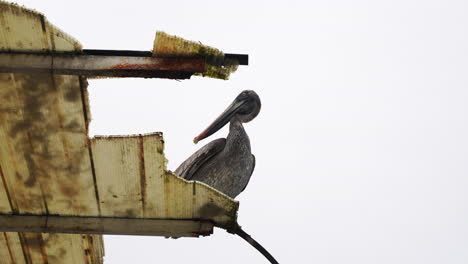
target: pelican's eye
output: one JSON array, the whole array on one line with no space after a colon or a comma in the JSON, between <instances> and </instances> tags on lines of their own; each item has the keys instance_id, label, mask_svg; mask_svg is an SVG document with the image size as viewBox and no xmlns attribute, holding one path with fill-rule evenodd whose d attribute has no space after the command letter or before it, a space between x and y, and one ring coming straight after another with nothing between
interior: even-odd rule
<instances>
[{"instance_id":1,"label":"pelican's eye","mask_svg":"<svg viewBox=\"0 0 468 264\"><path fill-rule=\"evenodd\" d=\"M238 113L242 115L250 114L253 110L253 105L250 100L248 101L242 105L243 106L239 109Z\"/></svg>"}]
</instances>

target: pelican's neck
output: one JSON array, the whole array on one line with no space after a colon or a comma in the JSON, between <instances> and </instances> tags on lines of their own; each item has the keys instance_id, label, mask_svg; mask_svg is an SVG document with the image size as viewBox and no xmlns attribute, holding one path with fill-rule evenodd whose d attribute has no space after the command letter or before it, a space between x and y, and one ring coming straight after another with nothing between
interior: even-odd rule
<instances>
[{"instance_id":1,"label":"pelican's neck","mask_svg":"<svg viewBox=\"0 0 468 264\"><path fill-rule=\"evenodd\" d=\"M226 144L228 148L236 148L242 146L247 146L250 151L250 141L248 136L243 126L241 121L235 115L230 121L230 130L228 135Z\"/></svg>"}]
</instances>

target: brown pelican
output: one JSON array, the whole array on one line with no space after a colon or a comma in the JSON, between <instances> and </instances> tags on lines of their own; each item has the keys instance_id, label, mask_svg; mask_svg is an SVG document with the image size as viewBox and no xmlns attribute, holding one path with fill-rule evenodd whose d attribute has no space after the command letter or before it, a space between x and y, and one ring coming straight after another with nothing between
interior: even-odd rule
<instances>
[{"instance_id":1,"label":"brown pelican","mask_svg":"<svg viewBox=\"0 0 468 264\"><path fill-rule=\"evenodd\" d=\"M192 155L186 160L176 169L175 173L180 176L188 180L193 180L203 182L209 185L231 197L234 198L244 190L248 183L255 166L255 158L251 151L249 138L243 127L242 123L249 122L257 116L261 107L261 103L259 97L254 91L247 90L240 93L229 107L210 125L199 135L194 140L195 143L211 135L220 129L230 121L230 130L227 138L219 138L207 144Z\"/></svg>"}]
</instances>

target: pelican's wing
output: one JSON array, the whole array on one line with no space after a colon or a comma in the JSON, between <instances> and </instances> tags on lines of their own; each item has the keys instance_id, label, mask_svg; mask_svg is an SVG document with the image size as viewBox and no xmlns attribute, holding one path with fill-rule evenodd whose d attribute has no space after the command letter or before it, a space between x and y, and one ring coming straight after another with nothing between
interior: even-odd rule
<instances>
[{"instance_id":1,"label":"pelican's wing","mask_svg":"<svg viewBox=\"0 0 468 264\"><path fill-rule=\"evenodd\" d=\"M175 170L175 174L179 176L188 180L192 180L193 177L200 167L206 163L210 159L224 149L226 142L226 138L219 138L207 144L193 154L186 160Z\"/></svg>"},{"instance_id":2,"label":"pelican's wing","mask_svg":"<svg viewBox=\"0 0 468 264\"><path fill-rule=\"evenodd\" d=\"M241 192L243 192L247 186L249 182L255 168L256 162L255 156L252 154L253 163L252 166L252 170L251 170L249 178L247 182Z\"/></svg>"}]
</instances>

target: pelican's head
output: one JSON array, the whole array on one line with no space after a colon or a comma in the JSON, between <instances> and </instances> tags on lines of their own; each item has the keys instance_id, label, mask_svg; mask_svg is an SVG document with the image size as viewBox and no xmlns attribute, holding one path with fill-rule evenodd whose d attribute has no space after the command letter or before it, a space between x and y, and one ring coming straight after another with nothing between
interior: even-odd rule
<instances>
[{"instance_id":1,"label":"pelican's head","mask_svg":"<svg viewBox=\"0 0 468 264\"><path fill-rule=\"evenodd\" d=\"M257 116L260 111L261 107L261 102L259 97L254 91L250 90L245 90L239 94L227 109L206 129L199 135L194 138L194 144L201 140L208 137L223 127L234 117L238 118L241 122L245 123L251 121Z\"/></svg>"}]
</instances>

